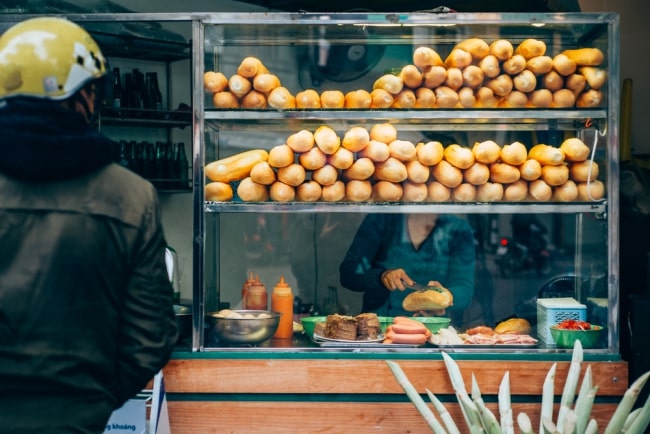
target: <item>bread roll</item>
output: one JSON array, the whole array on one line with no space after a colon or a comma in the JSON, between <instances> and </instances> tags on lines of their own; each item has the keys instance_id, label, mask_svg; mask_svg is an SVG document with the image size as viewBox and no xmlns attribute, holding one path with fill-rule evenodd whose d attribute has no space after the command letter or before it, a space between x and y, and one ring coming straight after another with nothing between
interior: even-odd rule
<instances>
[{"instance_id":1,"label":"bread roll","mask_svg":"<svg viewBox=\"0 0 650 434\"><path fill-rule=\"evenodd\" d=\"M405 181L402 185L403 192L401 199L404 202L423 202L427 199L428 193L428 189L426 183L415 183L411 181Z\"/></svg>"},{"instance_id":2,"label":"bread roll","mask_svg":"<svg viewBox=\"0 0 650 434\"><path fill-rule=\"evenodd\" d=\"M587 66L583 66L578 69L579 74L585 77L586 81L590 88L598 90L605 84L607 77L607 72L603 69L595 67Z\"/></svg>"},{"instance_id":3,"label":"bread roll","mask_svg":"<svg viewBox=\"0 0 650 434\"><path fill-rule=\"evenodd\" d=\"M578 188L576 183L571 180L567 180L563 185L557 186L553 188L553 194L551 199L554 201L563 202L571 202L577 200L578 196Z\"/></svg>"},{"instance_id":4,"label":"bread roll","mask_svg":"<svg viewBox=\"0 0 650 434\"><path fill-rule=\"evenodd\" d=\"M599 201L605 197L605 186L603 182L599 180L595 179L589 182L582 182L578 183L578 200L585 201Z\"/></svg>"},{"instance_id":5,"label":"bread roll","mask_svg":"<svg viewBox=\"0 0 650 434\"><path fill-rule=\"evenodd\" d=\"M528 151L525 145L520 142L516 141L515 142L503 146L500 150L500 158L502 162L515 166L519 165L526 161L528 155Z\"/></svg>"},{"instance_id":6,"label":"bread roll","mask_svg":"<svg viewBox=\"0 0 650 434\"><path fill-rule=\"evenodd\" d=\"M473 165L466 169L465 169L463 173L464 181L470 184L476 185L480 185L484 184L488 182L490 177L490 170L487 164L479 162L475 162Z\"/></svg>"},{"instance_id":7,"label":"bread roll","mask_svg":"<svg viewBox=\"0 0 650 434\"><path fill-rule=\"evenodd\" d=\"M360 158L353 162L353 164L349 168L344 170L343 173L344 178L348 180L364 180L370 178L375 172L375 165L370 159L366 158Z\"/></svg>"},{"instance_id":8,"label":"bread roll","mask_svg":"<svg viewBox=\"0 0 650 434\"><path fill-rule=\"evenodd\" d=\"M558 148L554 147L550 145L543 144L539 144L534 146L529 150L528 157L537 160L542 166L547 165L559 165L564 163L565 157L563 152Z\"/></svg>"},{"instance_id":9,"label":"bread roll","mask_svg":"<svg viewBox=\"0 0 650 434\"><path fill-rule=\"evenodd\" d=\"M507 95L511 92L513 88L513 84L512 77L506 74L501 74L495 78L487 81L485 84L485 86L491 89L494 93L494 95L503 97Z\"/></svg>"},{"instance_id":10,"label":"bread roll","mask_svg":"<svg viewBox=\"0 0 650 434\"><path fill-rule=\"evenodd\" d=\"M500 156L500 152L501 148L497 143L491 140L487 140L480 142L475 142L472 148L473 153L476 161L487 164L489 164L497 161Z\"/></svg>"},{"instance_id":11,"label":"bread roll","mask_svg":"<svg viewBox=\"0 0 650 434\"><path fill-rule=\"evenodd\" d=\"M436 107L436 99L434 91L426 87L420 87L415 90L415 95L416 99L414 107L415 108L427 109Z\"/></svg>"},{"instance_id":12,"label":"bread roll","mask_svg":"<svg viewBox=\"0 0 650 434\"><path fill-rule=\"evenodd\" d=\"M305 181L306 175L305 169L302 165L295 163L289 165L284 167L278 168L277 173L277 179L282 182L290 186L295 187L299 185Z\"/></svg>"},{"instance_id":13,"label":"bread roll","mask_svg":"<svg viewBox=\"0 0 650 434\"><path fill-rule=\"evenodd\" d=\"M585 91L578 96L575 103L576 107L585 108L591 108L600 106L603 98L603 93L599 90L594 89L590 89Z\"/></svg>"},{"instance_id":14,"label":"bread roll","mask_svg":"<svg viewBox=\"0 0 650 434\"><path fill-rule=\"evenodd\" d=\"M338 170L334 167L328 164L327 164L321 168L314 171L311 176L313 180L317 182L322 186L328 186L334 184L338 179L339 175Z\"/></svg>"},{"instance_id":15,"label":"bread roll","mask_svg":"<svg viewBox=\"0 0 650 434\"><path fill-rule=\"evenodd\" d=\"M329 185L322 186L321 199L326 202L338 202L344 199L346 192L345 184L342 180L338 180L333 183Z\"/></svg>"},{"instance_id":16,"label":"bread roll","mask_svg":"<svg viewBox=\"0 0 650 434\"><path fill-rule=\"evenodd\" d=\"M432 66L423 70L423 86L432 89L434 89L440 86L446 81L447 77L447 69L443 66Z\"/></svg>"},{"instance_id":17,"label":"bread roll","mask_svg":"<svg viewBox=\"0 0 650 434\"><path fill-rule=\"evenodd\" d=\"M507 95L502 98L498 103L498 107L507 108L522 108L528 106L528 96L523 92L517 90L513 90Z\"/></svg>"},{"instance_id":18,"label":"bread roll","mask_svg":"<svg viewBox=\"0 0 650 434\"><path fill-rule=\"evenodd\" d=\"M240 104L238 98L233 94L229 91L222 91L214 93L213 98L213 103L216 108L225 109L233 109L240 108Z\"/></svg>"},{"instance_id":19,"label":"bread roll","mask_svg":"<svg viewBox=\"0 0 650 434\"><path fill-rule=\"evenodd\" d=\"M602 64L604 60L604 55L602 51L596 48L583 48L579 49L564 50L562 53L578 65L593 66L598 66Z\"/></svg>"},{"instance_id":20,"label":"bread roll","mask_svg":"<svg viewBox=\"0 0 650 434\"><path fill-rule=\"evenodd\" d=\"M537 84L537 79L535 75L532 71L527 69L516 75L513 79L513 84L515 89L524 92L532 92L536 88Z\"/></svg>"},{"instance_id":21,"label":"bread roll","mask_svg":"<svg viewBox=\"0 0 650 434\"><path fill-rule=\"evenodd\" d=\"M427 184L428 195L427 196L427 201L434 202L445 202L449 200L451 196L451 189L437 181L432 181Z\"/></svg>"},{"instance_id":22,"label":"bread roll","mask_svg":"<svg viewBox=\"0 0 650 434\"><path fill-rule=\"evenodd\" d=\"M377 180L387 181L397 183L404 181L408 178L408 172L405 164L397 158L391 157L386 160L386 161L376 164L375 168L374 175Z\"/></svg>"},{"instance_id":23,"label":"bread roll","mask_svg":"<svg viewBox=\"0 0 650 434\"><path fill-rule=\"evenodd\" d=\"M276 75L268 73L264 73L258 74L253 78L253 88L258 91L266 94L270 92L277 87L281 86L280 79Z\"/></svg>"},{"instance_id":24,"label":"bread roll","mask_svg":"<svg viewBox=\"0 0 650 434\"><path fill-rule=\"evenodd\" d=\"M387 160L390 156L390 151L387 143L376 140L370 140L368 146L362 150L357 153L359 158L365 157L370 159L375 162L382 162Z\"/></svg>"},{"instance_id":25,"label":"bread roll","mask_svg":"<svg viewBox=\"0 0 650 434\"><path fill-rule=\"evenodd\" d=\"M553 98L552 107L561 108L569 108L574 106L576 98L573 92L568 89L560 89L560 90L553 92Z\"/></svg>"},{"instance_id":26,"label":"bread roll","mask_svg":"<svg viewBox=\"0 0 650 434\"><path fill-rule=\"evenodd\" d=\"M489 47L489 54L495 56L498 60L504 61L512 57L514 53L514 48L511 42L507 40L503 39L499 39L492 42Z\"/></svg>"},{"instance_id":27,"label":"bread roll","mask_svg":"<svg viewBox=\"0 0 650 434\"><path fill-rule=\"evenodd\" d=\"M204 88L206 91L214 93L219 92L226 90L228 83L228 79L222 72L208 71L204 72Z\"/></svg>"},{"instance_id":28,"label":"bread roll","mask_svg":"<svg viewBox=\"0 0 650 434\"><path fill-rule=\"evenodd\" d=\"M456 187L452 189L451 194L451 199L456 202L471 202L475 201L476 197L476 188L474 185L467 183L462 183Z\"/></svg>"},{"instance_id":29,"label":"bread roll","mask_svg":"<svg viewBox=\"0 0 650 434\"><path fill-rule=\"evenodd\" d=\"M545 202L550 200L552 196L552 188L546 182L541 179L539 179L530 182L529 185L528 192L529 198L536 201Z\"/></svg>"},{"instance_id":30,"label":"bread roll","mask_svg":"<svg viewBox=\"0 0 650 434\"><path fill-rule=\"evenodd\" d=\"M495 333L502 334L530 334L531 330L531 324L526 320L522 318L512 318L507 320L503 321L496 325L494 329Z\"/></svg>"},{"instance_id":31,"label":"bread roll","mask_svg":"<svg viewBox=\"0 0 650 434\"><path fill-rule=\"evenodd\" d=\"M396 139L398 140L394 140L388 144L390 153L390 156L404 162L416 160L417 156L415 144L409 141L403 140Z\"/></svg>"},{"instance_id":32,"label":"bread roll","mask_svg":"<svg viewBox=\"0 0 650 434\"><path fill-rule=\"evenodd\" d=\"M243 201L248 202L261 202L269 200L269 195L267 186L254 182L249 176L241 180L237 188L237 194L239 198Z\"/></svg>"},{"instance_id":33,"label":"bread roll","mask_svg":"<svg viewBox=\"0 0 650 434\"><path fill-rule=\"evenodd\" d=\"M552 62L553 69L562 76L568 76L572 74L576 71L577 67L576 63L564 54L560 53L553 57Z\"/></svg>"},{"instance_id":34,"label":"bread roll","mask_svg":"<svg viewBox=\"0 0 650 434\"><path fill-rule=\"evenodd\" d=\"M416 102L416 98L415 94L413 90L407 88L403 90L394 96L393 103L391 107L394 108L409 109L414 107Z\"/></svg>"},{"instance_id":35,"label":"bread roll","mask_svg":"<svg viewBox=\"0 0 650 434\"><path fill-rule=\"evenodd\" d=\"M354 153L347 149L342 147L341 147L333 154L327 156L327 163L334 167L338 169L347 169L353 165L354 161Z\"/></svg>"},{"instance_id":36,"label":"bread roll","mask_svg":"<svg viewBox=\"0 0 650 434\"><path fill-rule=\"evenodd\" d=\"M478 65L482 72L483 72L484 78L493 78L497 76L501 73L501 67L497 58L493 55L488 55L480 61Z\"/></svg>"},{"instance_id":37,"label":"bread roll","mask_svg":"<svg viewBox=\"0 0 650 434\"><path fill-rule=\"evenodd\" d=\"M552 106L553 100L553 95L551 91L547 89L539 89L530 93L528 98L530 106L538 108L547 108Z\"/></svg>"},{"instance_id":38,"label":"bread roll","mask_svg":"<svg viewBox=\"0 0 650 434\"><path fill-rule=\"evenodd\" d=\"M570 179L571 179L578 183L597 179L599 172L599 166L597 162L589 160L578 162L574 162L569 165L569 169Z\"/></svg>"},{"instance_id":39,"label":"bread roll","mask_svg":"<svg viewBox=\"0 0 650 434\"><path fill-rule=\"evenodd\" d=\"M435 89L436 100L438 107L443 108L454 108L458 106L459 102L459 98L457 92L450 88L446 86L440 86Z\"/></svg>"},{"instance_id":40,"label":"bread roll","mask_svg":"<svg viewBox=\"0 0 650 434\"><path fill-rule=\"evenodd\" d=\"M229 201L233 199L233 191L232 187L229 183L216 181L215 182L211 182L205 185L205 190L204 192L206 201Z\"/></svg>"},{"instance_id":41,"label":"bread roll","mask_svg":"<svg viewBox=\"0 0 650 434\"><path fill-rule=\"evenodd\" d=\"M404 85L412 89L416 89L422 85L423 79L422 73L418 67L412 64L410 64L402 67L399 75Z\"/></svg>"},{"instance_id":42,"label":"bread roll","mask_svg":"<svg viewBox=\"0 0 650 434\"><path fill-rule=\"evenodd\" d=\"M241 98L241 107L248 109L264 109L268 107L266 96L262 93L256 90L252 90Z\"/></svg>"},{"instance_id":43,"label":"bread roll","mask_svg":"<svg viewBox=\"0 0 650 434\"><path fill-rule=\"evenodd\" d=\"M526 69L532 72L537 75L541 75L550 72L553 68L553 59L548 56L537 56L527 60L526 65Z\"/></svg>"},{"instance_id":44,"label":"bread roll","mask_svg":"<svg viewBox=\"0 0 650 434\"><path fill-rule=\"evenodd\" d=\"M296 109L296 101L294 96L289 92L287 88L281 86L272 90L269 94L267 98L269 106L279 110L292 109Z\"/></svg>"},{"instance_id":45,"label":"bread roll","mask_svg":"<svg viewBox=\"0 0 650 434\"><path fill-rule=\"evenodd\" d=\"M295 94L296 106L297 108L306 109L317 109L321 108L321 96L316 90L312 89L306 89Z\"/></svg>"},{"instance_id":46,"label":"bread roll","mask_svg":"<svg viewBox=\"0 0 650 434\"><path fill-rule=\"evenodd\" d=\"M296 195L296 200L303 202L314 202L320 200L322 192L322 188L320 184L313 180L309 180L301 184L295 189Z\"/></svg>"},{"instance_id":47,"label":"bread roll","mask_svg":"<svg viewBox=\"0 0 650 434\"><path fill-rule=\"evenodd\" d=\"M565 183L569 178L569 170L567 166L563 164L564 165L546 165L542 166L542 174L541 179L547 184L552 187L561 185Z\"/></svg>"},{"instance_id":48,"label":"bread roll","mask_svg":"<svg viewBox=\"0 0 650 434\"><path fill-rule=\"evenodd\" d=\"M415 161L410 161L405 164L408 180L416 184L422 184L427 182L430 176L430 171L429 167L421 163L417 160L413 160Z\"/></svg>"},{"instance_id":49,"label":"bread roll","mask_svg":"<svg viewBox=\"0 0 650 434\"><path fill-rule=\"evenodd\" d=\"M458 68L447 68L447 74L446 79L443 85L455 91L461 88L464 80L462 70Z\"/></svg>"},{"instance_id":50,"label":"bread roll","mask_svg":"<svg viewBox=\"0 0 650 434\"><path fill-rule=\"evenodd\" d=\"M503 72L510 75L515 75L523 71L526 67L526 59L521 55L513 55L511 58L503 62L502 65Z\"/></svg>"},{"instance_id":51,"label":"bread roll","mask_svg":"<svg viewBox=\"0 0 650 434\"><path fill-rule=\"evenodd\" d=\"M434 179L449 188L454 188L461 184L463 180L463 174L461 170L450 163L443 159L436 165L432 167L432 175Z\"/></svg>"},{"instance_id":52,"label":"bread roll","mask_svg":"<svg viewBox=\"0 0 650 434\"><path fill-rule=\"evenodd\" d=\"M425 69L432 66L443 66L443 62L441 57L436 51L429 47L424 46L420 46L415 49L412 57L413 59L413 64L421 70Z\"/></svg>"},{"instance_id":53,"label":"bread roll","mask_svg":"<svg viewBox=\"0 0 650 434\"><path fill-rule=\"evenodd\" d=\"M565 161L574 162L578 162L586 160L590 154L590 149L583 141L578 138L569 138L564 140L561 144L559 148L565 155Z\"/></svg>"},{"instance_id":54,"label":"bread roll","mask_svg":"<svg viewBox=\"0 0 650 434\"><path fill-rule=\"evenodd\" d=\"M459 104L463 107L468 108L472 108L476 106L477 102L473 89L469 87L462 87L458 92Z\"/></svg>"},{"instance_id":55,"label":"bread roll","mask_svg":"<svg viewBox=\"0 0 650 434\"><path fill-rule=\"evenodd\" d=\"M490 54L490 47L487 42L480 38L468 38L458 43L454 48L462 49L467 52L471 55L474 62L478 62L489 54Z\"/></svg>"},{"instance_id":56,"label":"bread roll","mask_svg":"<svg viewBox=\"0 0 650 434\"><path fill-rule=\"evenodd\" d=\"M440 286L422 291L414 291L409 293L404 299L402 305L403 309L409 312L429 311L446 309L453 304L453 295L449 290Z\"/></svg>"},{"instance_id":57,"label":"bread roll","mask_svg":"<svg viewBox=\"0 0 650 434\"><path fill-rule=\"evenodd\" d=\"M369 144L370 140L369 132L366 128L360 127L352 127L345 132L341 145L345 148L353 152L358 152L362 150Z\"/></svg>"},{"instance_id":58,"label":"bread roll","mask_svg":"<svg viewBox=\"0 0 650 434\"><path fill-rule=\"evenodd\" d=\"M566 78L565 83L565 87L573 92L574 95L579 95L586 87L587 83L585 77L580 74L572 74Z\"/></svg>"},{"instance_id":59,"label":"bread roll","mask_svg":"<svg viewBox=\"0 0 650 434\"><path fill-rule=\"evenodd\" d=\"M315 143L325 154L330 155L336 152L339 148L341 144L341 141L337 133L330 127L326 125L320 125L313 134Z\"/></svg>"},{"instance_id":60,"label":"bread roll","mask_svg":"<svg viewBox=\"0 0 650 434\"><path fill-rule=\"evenodd\" d=\"M519 169L521 178L527 181L532 181L537 179L541 177L542 173L542 166L537 160L533 159L529 159L524 162L518 167Z\"/></svg>"},{"instance_id":61,"label":"bread roll","mask_svg":"<svg viewBox=\"0 0 650 434\"><path fill-rule=\"evenodd\" d=\"M321 102L321 107L329 109L340 109L344 108L345 104L345 97L342 91L336 90L328 90L321 92L320 98Z\"/></svg>"},{"instance_id":62,"label":"bread roll","mask_svg":"<svg viewBox=\"0 0 650 434\"><path fill-rule=\"evenodd\" d=\"M518 181L520 178L520 173L517 167L504 163L497 162L489 165L490 169L490 181L496 183L509 184Z\"/></svg>"},{"instance_id":63,"label":"bread roll","mask_svg":"<svg viewBox=\"0 0 650 434\"><path fill-rule=\"evenodd\" d=\"M394 95L399 93L403 89L404 85L402 78L400 76L392 74L384 74L377 79L373 84L373 89L383 89Z\"/></svg>"},{"instance_id":64,"label":"bread roll","mask_svg":"<svg viewBox=\"0 0 650 434\"><path fill-rule=\"evenodd\" d=\"M257 163L255 166L253 166L250 173L250 177L254 182L265 185L269 185L273 184L276 180L276 174L272 167L267 161Z\"/></svg>"},{"instance_id":65,"label":"bread roll","mask_svg":"<svg viewBox=\"0 0 650 434\"><path fill-rule=\"evenodd\" d=\"M427 142L421 142L416 145L416 152L417 160L421 163L426 166L432 166L437 164L443 159L444 155L444 148L441 142L437 141L431 141Z\"/></svg>"},{"instance_id":66,"label":"bread roll","mask_svg":"<svg viewBox=\"0 0 650 434\"><path fill-rule=\"evenodd\" d=\"M269 72L260 59L255 57L250 56L243 59L238 67L237 72L240 76L248 78L253 78L258 74L265 73Z\"/></svg>"},{"instance_id":67,"label":"bread roll","mask_svg":"<svg viewBox=\"0 0 650 434\"><path fill-rule=\"evenodd\" d=\"M502 184L498 183L487 182L483 184L476 187L476 200L480 202L497 202L502 200L504 193L504 188Z\"/></svg>"},{"instance_id":68,"label":"bread roll","mask_svg":"<svg viewBox=\"0 0 650 434\"><path fill-rule=\"evenodd\" d=\"M294 152L299 153L306 152L314 147L315 141L314 134L307 130L304 129L290 135L287 139L286 143Z\"/></svg>"},{"instance_id":69,"label":"bread roll","mask_svg":"<svg viewBox=\"0 0 650 434\"><path fill-rule=\"evenodd\" d=\"M541 84L544 88L549 90L552 92L562 89L564 86L564 78L560 74L555 71L551 71L545 74L544 74L541 80Z\"/></svg>"},{"instance_id":70,"label":"bread roll","mask_svg":"<svg viewBox=\"0 0 650 434\"><path fill-rule=\"evenodd\" d=\"M503 200L507 202L519 202L525 200L528 196L528 182L521 179L520 180L503 187L504 189Z\"/></svg>"},{"instance_id":71,"label":"bread roll","mask_svg":"<svg viewBox=\"0 0 650 434\"><path fill-rule=\"evenodd\" d=\"M450 68L455 68L462 69L464 68L472 63L472 55L468 52L462 49L458 48L454 48L446 58L444 63L445 67Z\"/></svg>"},{"instance_id":72,"label":"bread roll","mask_svg":"<svg viewBox=\"0 0 650 434\"><path fill-rule=\"evenodd\" d=\"M276 181L270 186L269 191L269 196L272 201L279 202L287 202L294 201L296 196L295 189L293 186L290 186L279 181Z\"/></svg>"},{"instance_id":73,"label":"bread roll","mask_svg":"<svg viewBox=\"0 0 650 434\"><path fill-rule=\"evenodd\" d=\"M522 41L515 49L514 53L521 55L527 59L530 59L537 56L541 56L545 54L546 50L546 45L543 41L530 38Z\"/></svg>"},{"instance_id":74,"label":"bread roll","mask_svg":"<svg viewBox=\"0 0 650 434\"><path fill-rule=\"evenodd\" d=\"M370 139L382 142L387 144L397 139L397 130L392 124L388 123L383 123L381 124L374 124L371 128L369 133Z\"/></svg>"},{"instance_id":75,"label":"bread roll","mask_svg":"<svg viewBox=\"0 0 650 434\"><path fill-rule=\"evenodd\" d=\"M394 101L394 96L389 92L383 89L375 89L370 92L371 98L371 104L370 108L384 109L392 106Z\"/></svg>"},{"instance_id":76,"label":"bread roll","mask_svg":"<svg viewBox=\"0 0 650 434\"><path fill-rule=\"evenodd\" d=\"M319 147L313 147L307 151L300 154L298 158L300 164L307 170L311 171L316 170L324 166L328 162L328 157Z\"/></svg>"},{"instance_id":77,"label":"bread roll","mask_svg":"<svg viewBox=\"0 0 650 434\"><path fill-rule=\"evenodd\" d=\"M477 103L476 102L477 107L489 108L493 108L497 107L498 103L498 99L495 97L494 93L491 88L485 87L481 87L475 92Z\"/></svg>"},{"instance_id":78,"label":"bread roll","mask_svg":"<svg viewBox=\"0 0 650 434\"><path fill-rule=\"evenodd\" d=\"M233 74L229 79L228 84L228 88L236 97L241 98L249 92L252 88L252 84L250 80L238 74Z\"/></svg>"},{"instance_id":79,"label":"bread roll","mask_svg":"<svg viewBox=\"0 0 650 434\"><path fill-rule=\"evenodd\" d=\"M370 108L372 102L372 98L369 92L362 89L351 91L346 93L344 99L344 107L351 109L366 109Z\"/></svg>"},{"instance_id":80,"label":"bread roll","mask_svg":"<svg viewBox=\"0 0 650 434\"><path fill-rule=\"evenodd\" d=\"M346 183L345 188L345 198L352 202L365 202L371 197L372 193L372 185L370 181L366 180L351 180Z\"/></svg>"},{"instance_id":81,"label":"bread roll","mask_svg":"<svg viewBox=\"0 0 650 434\"><path fill-rule=\"evenodd\" d=\"M372 197L377 201L394 202L398 201L402 198L403 192L403 188L400 183L395 183L387 181L379 181L373 185L373 193Z\"/></svg>"},{"instance_id":82,"label":"bread roll","mask_svg":"<svg viewBox=\"0 0 650 434\"><path fill-rule=\"evenodd\" d=\"M444 149L444 159L454 166L460 169L466 169L472 165L475 161L473 152L470 148L464 147L457 144L451 144Z\"/></svg>"},{"instance_id":83,"label":"bread roll","mask_svg":"<svg viewBox=\"0 0 650 434\"><path fill-rule=\"evenodd\" d=\"M277 168L285 167L295 162L295 158L294 151L286 144L274 146L269 152L268 162L270 166Z\"/></svg>"}]
</instances>

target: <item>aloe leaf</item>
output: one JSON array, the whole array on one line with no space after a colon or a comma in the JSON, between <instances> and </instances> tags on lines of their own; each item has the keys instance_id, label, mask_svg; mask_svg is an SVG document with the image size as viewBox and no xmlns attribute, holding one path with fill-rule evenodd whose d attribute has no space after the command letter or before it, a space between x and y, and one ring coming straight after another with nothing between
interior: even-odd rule
<instances>
[{"instance_id":1,"label":"aloe leaf","mask_svg":"<svg viewBox=\"0 0 650 434\"><path fill-rule=\"evenodd\" d=\"M578 417L574 410L569 410L566 414L563 423L561 427L561 433L571 434L575 432L577 419Z\"/></svg>"},{"instance_id":2,"label":"aloe leaf","mask_svg":"<svg viewBox=\"0 0 650 434\"><path fill-rule=\"evenodd\" d=\"M637 416L631 424L627 432L629 434L641 434L646 432L646 430L650 424L650 396L649 396Z\"/></svg>"},{"instance_id":3,"label":"aloe leaf","mask_svg":"<svg viewBox=\"0 0 650 434\"><path fill-rule=\"evenodd\" d=\"M495 416L486 406L482 399L475 400L475 402L482 420L485 431L489 434L501 434L501 428L499 423Z\"/></svg>"},{"instance_id":4,"label":"aloe leaf","mask_svg":"<svg viewBox=\"0 0 650 434\"><path fill-rule=\"evenodd\" d=\"M569 369L565 383L561 399L560 408L558 413L557 426L562 427L567 413L571 410L575 396L575 392L579 379L581 364L583 360L583 349L580 340L576 340L574 345L571 363Z\"/></svg>"},{"instance_id":5,"label":"aloe leaf","mask_svg":"<svg viewBox=\"0 0 650 434\"><path fill-rule=\"evenodd\" d=\"M546 418L542 418L541 421L542 429L541 433L546 434L558 434L558 432L555 425L552 421L552 420Z\"/></svg>"},{"instance_id":6,"label":"aloe leaf","mask_svg":"<svg viewBox=\"0 0 650 434\"><path fill-rule=\"evenodd\" d=\"M633 422L640 413L641 412L641 408L637 408L629 413L626 419L622 429L621 432L626 433L628 432L629 428L632 424Z\"/></svg>"},{"instance_id":7,"label":"aloe leaf","mask_svg":"<svg viewBox=\"0 0 650 434\"><path fill-rule=\"evenodd\" d=\"M442 352L443 359L445 363L452 385L462 409L463 414L467 424L471 428L480 424L480 417L476 408L476 407L471 400L465 388L464 382L459 368L455 361L446 353Z\"/></svg>"},{"instance_id":8,"label":"aloe leaf","mask_svg":"<svg viewBox=\"0 0 650 434\"><path fill-rule=\"evenodd\" d=\"M650 376L650 371L641 376L627 389L616 410L609 422L603 434L615 434L620 433L622 428L629 413L632 409L640 393Z\"/></svg>"},{"instance_id":9,"label":"aloe leaf","mask_svg":"<svg viewBox=\"0 0 650 434\"><path fill-rule=\"evenodd\" d=\"M506 371L499 386L498 397L498 401L500 420L501 429L504 434L514 434L514 427L513 414L511 406L511 394L509 378L509 371Z\"/></svg>"},{"instance_id":10,"label":"aloe leaf","mask_svg":"<svg viewBox=\"0 0 650 434\"><path fill-rule=\"evenodd\" d=\"M577 400L576 399L575 411L578 417L576 424L576 432L581 433L585 430L588 424L592 409L593 404L598 388L593 386L593 381L591 367L592 366L588 365L585 372L579 394Z\"/></svg>"},{"instance_id":11,"label":"aloe leaf","mask_svg":"<svg viewBox=\"0 0 650 434\"><path fill-rule=\"evenodd\" d=\"M595 419L591 419L588 424L584 432L584 434L597 434L598 432L598 425L596 420Z\"/></svg>"},{"instance_id":12,"label":"aloe leaf","mask_svg":"<svg viewBox=\"0 0 650 434\"><path fill-rule=\"evenodd\" d=\"M448 434L460 434L456 424L450 414L446 408L442 403L429 389L425 389L426 392L434 407L438 413L446 429Z\"/></svg>"},{"instance_id":13,"label":"aloe leaf","mask_svg":"<svg viewBox=\"0 0 650 434\"><path fill-rule=\"evenodd\" d=\"M395 361L387 360L386 362L397 381L415 406L418 411L422 416L435 434L446 434L445 430L435 417L435 415L427 405L408 379L401 368Z\"/></svg>"},{"instance_id":14,"label":"aloe leaf","mask_svg":"<svg viewBox=\"0 0 650 434\"><path fill-rule=\"evenodd\" d=\"M557 363L553 363L553 364L547 373L543 386L542 400L540 418L539 432L543 433L543 420L547 419L552 420L553 413L554 393L554 381L557 367Z\"/></svg>"},{"instance_id":15,"label":"aloe leaf","mask_svg":"<svg viewBox=\"0 0 650 434\"><path fill-rule=\"evenodd\" d=\"M530 419L526 413L519 413L517 416L517 423L521 434L534 434L534 432L532 428L532 423Z\"/></svg>"}]
</instances>

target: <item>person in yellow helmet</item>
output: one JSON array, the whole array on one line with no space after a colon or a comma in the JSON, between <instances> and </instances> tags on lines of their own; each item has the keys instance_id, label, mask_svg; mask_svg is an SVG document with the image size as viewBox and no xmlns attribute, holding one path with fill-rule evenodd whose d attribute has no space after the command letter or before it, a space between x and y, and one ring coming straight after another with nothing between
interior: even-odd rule
<instances>
[{"instance_id":1,"label":"person in yellow helmet","mask_svg":"<svg viewBox=\"0 0 650 434\"><path fill-rule=\"evenodd\" d=\"M65 19L41 17L17 23L0 36L0 433L102 433L112 412L137 393L168 362L177 340L172 290L165 267L165 241L156 189L147 181L111 161L111 142L90 124L98 109L108 65L99 47L85 29Z\"/></svg>"}]
</instances>

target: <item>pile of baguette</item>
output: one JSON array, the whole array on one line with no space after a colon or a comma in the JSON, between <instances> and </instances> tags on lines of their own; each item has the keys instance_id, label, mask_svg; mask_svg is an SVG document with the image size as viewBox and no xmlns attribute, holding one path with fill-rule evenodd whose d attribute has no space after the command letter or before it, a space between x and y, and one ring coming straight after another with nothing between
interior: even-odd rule
<instances>
[{"instance_id":1,"label":"pile of baguette","mask_svg":"<svg viewBox=\"0 0 650 434\"><path fill-rule=\"evenodd\" d=\"M354 125L341 135L328 125L321 125L315 131L301 130L288 136L285 142L268 150L260 149L250 150L206 164L205 173L210 182L205 186L205 200L210 201L228 201L236 199L247 202L316 202L448 202L516 202L523 201L548 202L599 201L605 197L604 183L598 179L599 164L590 157L591 149L578 138L568 138L558 147L539 143L529 148L521 142L500 145L490 139L470 146L452 144L445 147L437 141L415 143L398 138L398 132L392 123L378 123L369 128Z\"/></svg>"},{"instance_id":2,"label":"pile of baguette","mask_svg":"<svg viewBox=\"0 0 650 434\"><path fill-rule=\"evenodd\" d=\"M224 109L244 108L249 109L390 109L481 108L591 108L600 106L603 99L602 89L607 79L607 72L602 66L605 55L597 48L568 49L554 55L547 53L546 42L535 39L525 39L515 47L509 40L499 39L489 43L479 38L469 38L457 43L445 58L431 47L419 46L413 52L411 64L401 66L398 73L382 75L373 82L372 89L359 89L344 93L339 90L324 90L306 89L293 94L282 84L278 76L269 72L268 68L256 57L244 57L235 74L228 77L222 72L206 71L204 77L204 89L211 94L214 107Z\"/></svg>"}]
</instances>

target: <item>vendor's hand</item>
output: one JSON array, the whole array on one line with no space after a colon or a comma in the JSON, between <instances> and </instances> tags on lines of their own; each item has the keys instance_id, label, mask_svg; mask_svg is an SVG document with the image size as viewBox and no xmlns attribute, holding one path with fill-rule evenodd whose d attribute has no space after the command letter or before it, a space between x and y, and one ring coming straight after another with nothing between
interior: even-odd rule
<instances>
[{"instance_id":1,"label":"vendor's hand","mask_svg":"<svg viewBox=\"0 0 650 434\"><path fill-rule=\"evenodd\" d=\"M383 272L381 276L381 280L384 286L391 291L398 290L403 291L407 288L411 286L415 283L406 273L401 267L397 269L390 269Z\"/></svg>"}]
</instances>

